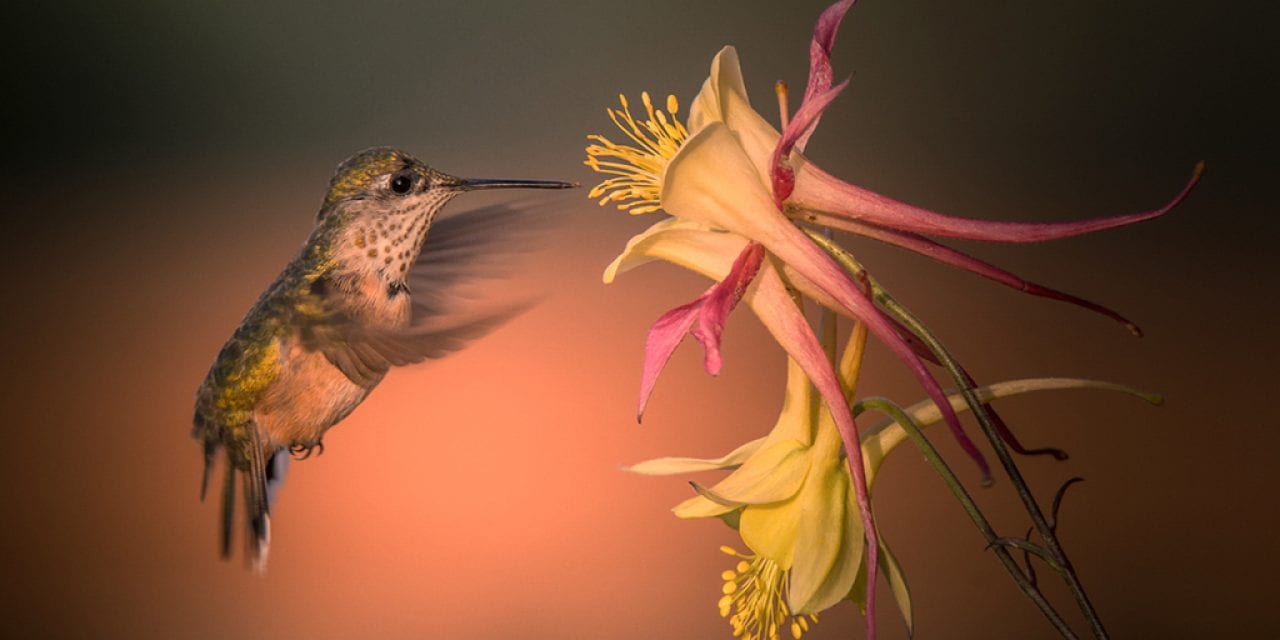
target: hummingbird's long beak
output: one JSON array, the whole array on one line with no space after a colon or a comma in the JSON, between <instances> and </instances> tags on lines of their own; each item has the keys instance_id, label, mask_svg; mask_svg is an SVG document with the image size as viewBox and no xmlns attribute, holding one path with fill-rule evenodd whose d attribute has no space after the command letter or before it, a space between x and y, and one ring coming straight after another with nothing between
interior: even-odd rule
<instances>
[{"instance_id":1,"label":"hummingbird's long beak","mask_svg":"<svg viewBox=\"0 0 1280 640\"><path fill-rule=\"evenodd\" d=\"M489 179L459 179L456 188L464 191L494 189L517 189L521 188L544 189L558 189L577 188L581 184L558 181L522 180Z\"/></svg>"}]
</instances>

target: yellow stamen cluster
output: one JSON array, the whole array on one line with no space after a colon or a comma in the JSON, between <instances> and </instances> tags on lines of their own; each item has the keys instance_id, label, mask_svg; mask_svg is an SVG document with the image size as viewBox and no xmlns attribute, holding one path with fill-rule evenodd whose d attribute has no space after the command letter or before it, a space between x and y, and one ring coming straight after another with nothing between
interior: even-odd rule
<instances>
[{"instance_id":1,"label":"yellow stamen cluster","mask_svg":"<svg viewBox=\"0 0 1280 640\"><path fill-rule=\"evenodd\" d=\"M720 551L739 559L734 569L724 571L721 576L724 581L723 596L718 603L720 615L729 619L734 636L748 640L779 640L781 628L789 628L792 638L799 640L818 619L817 615L793 615L787 606L788 572L769 559L749 554L741 554L731 547L723 546Z\"/></svg>"},{"instance_id":2,"label":"yellow stamen cluster","mask_svg":"<svg viewBox=\"0 0 1280 640\"><path fill-rule=\"evenodd\" d=\"M596 185L589 193L589 197L598 199L601 206L614 201L619 209L634 214L649 213L661 209L660 198L663 174L668 163L688 137L688 131L677 118L678 102L674 96L668 96L666 104L668 114L654 108L648 92L640 94L648 119L637 122L630 112L626 96L619 95L621 109L607 109L614 124L636 145L616 144L602 135L589 135L588 139L595 142L586 148L587 157L585 164L598 172L615 176Z\"/></svg>"}]
</instances>

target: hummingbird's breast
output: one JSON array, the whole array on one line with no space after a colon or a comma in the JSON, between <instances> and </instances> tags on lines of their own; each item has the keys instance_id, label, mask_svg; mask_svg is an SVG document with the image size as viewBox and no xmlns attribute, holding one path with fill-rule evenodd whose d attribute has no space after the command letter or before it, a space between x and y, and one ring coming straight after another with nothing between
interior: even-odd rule
<instances>
[{"instance_id":1,"label":"hummingbird's breast","mask_svg":"<svg viewBox=\"0 0 1280 640\"><path fill-rule=\"evenodd\" d=\"M381 216L352 224L336 238L332 250L335 268L325 276L324 295L354 321L371 328L397 330L408 326L411 319L411 300L403 281L425 237L428 221L424 218L417 223L406 217ZM351 413L383 378L379 376L370 381L354 382L321 352L295 335L280 339L280 369L277 380L263 397L258 409L258 421L277 446L316 443L328 429Z\"/></svg>"},{"instance_id":2,"label":"hummingbird's breast","mask_svg":"<svg viewBox=\"0 0 1280 640\"><path fill-rule=\"evenodd\" d=\"M252 419L274 447L316 444L327 430L350 414L382 379L383 375L365 376L355 382L329 359L314 330L307 334L289 318L337 312L346 321L369 329L400 330L409 326L413 309L405 281L430 227L430 215L414 210L385 209L377 211L351 211L345 223L319 228L298 257L286 269L250 313L231 342L263 346L252 349L234 349L219 356L231 371L263 374L211 375L206 384L210 401L200 403L209 408L224 394L243 399L233 422ZM233 437L234 425L213 426L232 417L225 411L208 409L208 437ZM250 389L239 389L259 379L263 382Z\"/></svg>"},{"instance_id":3,"label":"hummingbird's breast","mask_svg":"<svg viewBox=\"0 0 1280 640\"><path fill-rule=\"evenodd\" d=\"M258 422L276 446L311 445L317 443L326 431L352 412L382 379L380 375L371 380L353 381L322 352L296 335L280 339L280 370L276 381L264 395L258 409ZM367 231L363 248L353 238L348 240L346 251L335 251L341 270L326 277L333 288L326 293L353 321L370 328L399 330L410 324L411 308L409 296L390 284L397 281L386 269L397 264L384 259L388 249L395 250L395 243L389 242L372 255Z\"/></svg>"},{"instance_id":4,"label":"hummingbird's breast","mask_svg":"<svg viewBox=\"0 0 1280 640\"><path fill-rule=\"evenodd\" d=\"M281 340L281 367L276 381L263 395L256 412L256 421L274 447L290 447L296 445L313 445L319 442L326 431L351 413L368 395L381 378L366 386L356 384L326 358L324 354L304 346L299 338L294 337Z\"/></svg>"}]
</instances>

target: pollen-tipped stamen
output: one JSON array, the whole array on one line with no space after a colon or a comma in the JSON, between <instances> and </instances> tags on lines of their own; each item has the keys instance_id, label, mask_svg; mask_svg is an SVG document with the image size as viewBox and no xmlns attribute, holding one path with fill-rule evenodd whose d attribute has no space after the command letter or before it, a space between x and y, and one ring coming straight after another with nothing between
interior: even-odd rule
<instances>
[{"instance_id":1,"label":"pollen-tipped stamen","mask_svg":"<svg viewBox=\"0 0 1280 640\"><path fill-rule=\"evenodd\" d=\"M629 111L629 104L625 96L619 95L620 109L607 109L608 113L615 126L635 144L618 144L601 135L589 135L588 139L595 142L586 148L587 158L584 163L595 171L614 176L597 185L587 194L602 206L614 201L619 209L637 215L659 210L663 174L668 163L688 137L688 131L678 119L678 102L674 96L667 96L666 112L654 108L648 92L641 94L647 120L637 121Z\"/></svg>"},{"instance_id":2,"label":"pollen-tipped stamen","mask_svg":"<svg viewBox=\"0 0 1280 640\"><path fill-rule=\"evenodd\" d=\"M721 546L720 551L739 560L733 570L725 570L721 576L724 582L722 589L723 595L718 603L720 616L729 620L734 636L748 640L779 640L779 629L788 629L795 640L799 640L818 619L817 614L795 615L787 604L789 571L780 567L772 560L754 554L742 554L731 547Z\"/></svg>"}]
</instances>

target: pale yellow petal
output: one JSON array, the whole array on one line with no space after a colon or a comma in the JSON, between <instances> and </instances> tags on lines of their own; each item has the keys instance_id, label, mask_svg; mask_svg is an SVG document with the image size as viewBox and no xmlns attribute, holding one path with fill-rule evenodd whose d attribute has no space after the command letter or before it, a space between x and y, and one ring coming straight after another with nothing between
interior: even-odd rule
<instances>
[{"instance_id":1,"label":"pale yellow petal","mask_svg":"<svg viewBox=\"0 0 1280 640\"><path fill-rule=\"evenodd\" d=\"M631 239L621 254L607 267L603 278L605 283L611 283L619 274L654 260L664 260L719 281L727 275L734 260L748 242L745 238L728 232L708 229L704 224L678 218L670 218L655 224Z\"/></svg>"},{"instance_id":2,"label":"pale yellow petal","mask_svg":"<svg viewBox=\"0 0 1280 640\"><path fill-rule=\"evenodd\" d=\"M864 542L859 510L849 490L849 475L843 469L843 463L836 459L821 473L811 469L811 479L796 499L802 503L795 542L796 550L790 576L789 604L795 613L816 613L831 607L849 594L862 561Z\"/></svg>"},{"instance_id":3,"label":"pale yellow petal","mask_svg":"<svg viewBox=\"0 0 1280 640\"><path fill-rule=\"evenodd\" d=\"M737 136L722 123L711 123L690 139L668 166L661 197L666 210L673 214L715 228L728 230L775 248L794 241L796 231L793 223L780 213L774 205L770 189L760 178L751 158L746 153Z\"/></svg>"},{"instance_id":4,"label":"pale yellow petal","mask_svg":"<svg viewBox=\"0 0 1280 640\"><path fill-rule=\"evenodd\" d=\"M685 457L670 457L648 460L623 469L627 471L644 475L664 476L712 470L719 470L737 467L758 450L766 439L761 438L745 443L724 456L717 458L704 459Z\"/></svg>"},{"instance_id":5,"label":"pale yellow petal","mask_svg":"<svg viewBox=\"0 0 1280 640\"><path fill-rule=\"evenodd\" d=\"M711 122L725 122L725 111L721 97L721 93L736 93L742 95L745 100L746 91L736 50L733 46L724 46L714 57L711 64L709 77L705 80L701 89L690 105L688 128L691 134L696 133Z\"/></svg>"},{"instance_id":6,"label":"pale yellow petal","mask_svg":"<svg viewBox=\"0 0 1280 640\"><path fill-rule=\"evenodd\" d=\"M808 448L801 443L791 440L782 440L760 448L735 471L711 488L711 492L723 500L744 504L764 504L784 500L796 494L809 471Z\"/></svg>"},{"instance_id":7,"label":"pale yellow petal","mask_svg":"<svg viewBox=\"0 0 1280 640\"><path fill-rule=\"evenodd\" d=\"M807 446L811 446L814 440L813 414L816 410L816 397L811 383L799 363L788 357L786 388L783 405L777 422L767 437L771 440L785 439L800 442ZM768 304L768 300L756 293L746 302L753 307Z\"/></svg>"},{"instance_id":8,"label":"pale yellow petal","mask_svg":"<svg viewBox=\"0 0 1280 640\"><path fill-rule=\"evenodd\" d=\"M736 50L732 47L725 47L715 57L712 62L710 75L692 104L689 121L690 134L694 135L712 123L718 122L726 124L737 138L756 168L757 179L766 186L770 184L768 163L781 134L751 106L745 86Z\"/></svg>"},{"instance_id":9,"label":"pale yellow petal","mask_svg":"<svg viewBox=\"0 0 1280 640\"><path fill-rule=\"evenodd\" d=\"M783 569L791 568L796 550L796 539L801 517L801 500L797 496L790 499L765 505L752 505L743 509L739 523L739 532L744 543L754 552L777 563Z\"/></svg>"}]
</instances>

